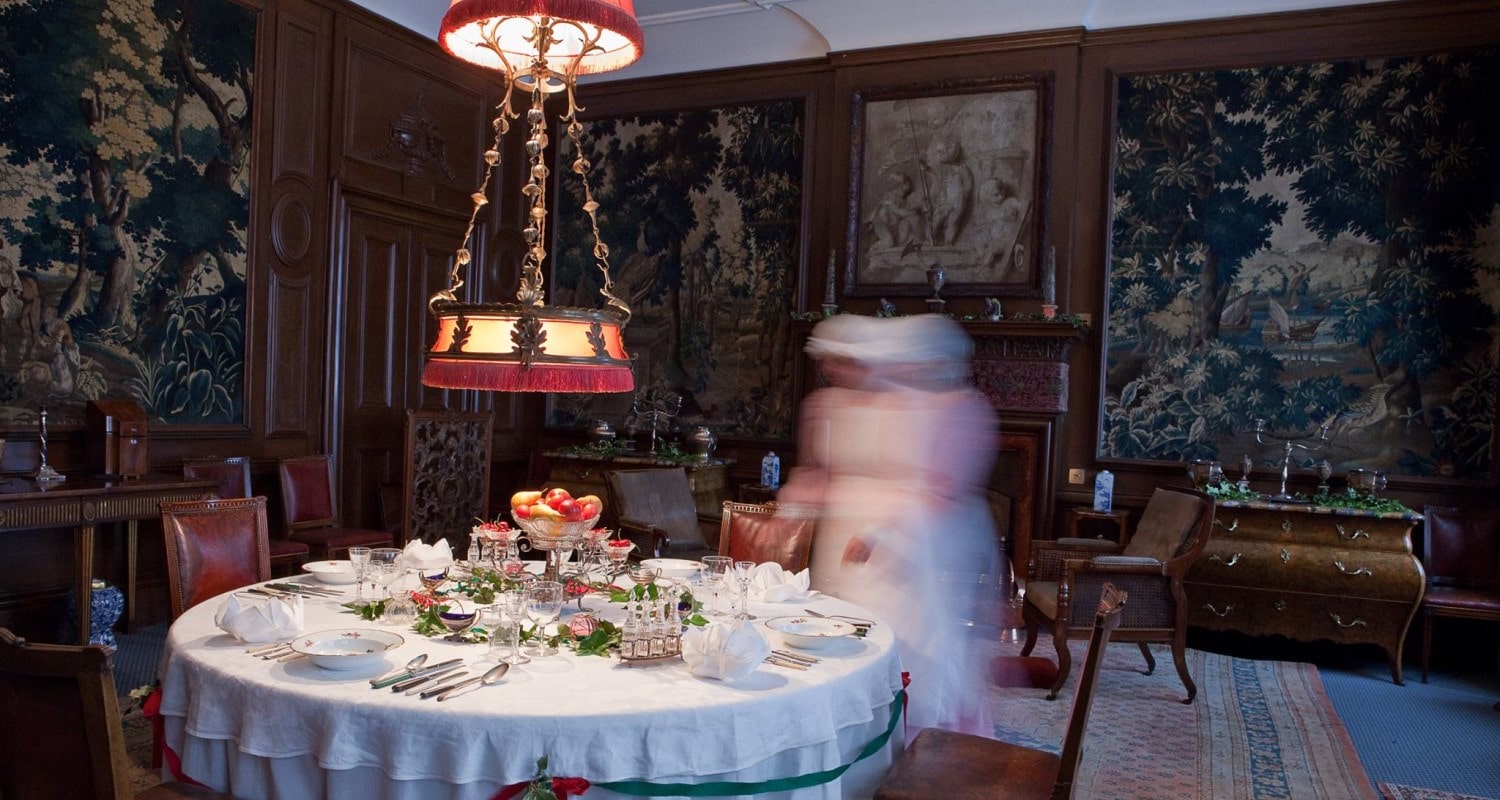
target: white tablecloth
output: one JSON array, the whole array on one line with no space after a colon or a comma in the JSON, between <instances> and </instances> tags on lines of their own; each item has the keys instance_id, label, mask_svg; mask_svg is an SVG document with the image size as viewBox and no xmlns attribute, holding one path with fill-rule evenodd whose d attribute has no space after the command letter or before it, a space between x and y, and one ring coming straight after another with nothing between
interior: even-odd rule
<instances>
[{"instance_id":1,"label":"white tablecloth","mask_svg":"<svg viewBox=\"0 0 1500 800\"><path fill-rule=\"evenodd\" d=\"M538 757L548 757L550 774L604 783L636 780L662 784L720 781L755 783L818 773L848 764L889 726L902 682L889 625L877 624L865 639L843 639L816 653L824 661L803 672L766 664L738 683L693 678L682 663L627 668L607 658L564 654L513 667L502 682L441 703L369 688L368 678L393 670L424 651L430 665L454 657L479 660L485 646L424 638L405 628L406 643L366 670L328 672L302 659L281 663L258 659L212 623L222 598L200 604L175 621L169 633L162 675L166 744L178 753L187 776L242 798L350 798L378 800L492 797L501 787L532 778ZM807 800L870 796L903 740L899 722L890 744L836 779L817 786L755 797ZM307 602L306 630L387 626L360 620L328 599ZM820 597L813 601L777 605L751 604L760 620L810 609L869 617L867 613L838 599ZM633 796L593 786L587 800ZM765 631L774 646L782 646L776 633ZM590 598L587 605L605 607L603 598Z\"/></svg>"}]
</instances>

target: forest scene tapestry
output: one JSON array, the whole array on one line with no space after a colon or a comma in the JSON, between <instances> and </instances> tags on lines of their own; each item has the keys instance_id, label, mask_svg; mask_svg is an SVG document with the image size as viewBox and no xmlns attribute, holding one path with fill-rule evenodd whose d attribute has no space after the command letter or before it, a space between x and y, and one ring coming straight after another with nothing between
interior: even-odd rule
<instances>
[{"instance_id":1,"label":"forest scene tapestry","mask_svg":"<svg viewBox=\"0 0 1500 800\"><path fill-rule=\"evenodd\" d=\"M108 397L137 401L155 423L224 425L241 423L244 416L244 340L252 85L257 17L253 11L224 0L0 0L0 341L0 427L30 426L45 405L52 425L81 426L85 401Z\"/></svg>"},{"instance_id":2,"label":"forest scene tapestry","mask_svg":"<svg viewBox=\"0 0 1500 800\"><path fill-rule=\"evenodd\" d=\"M784 438L791 435L794 417L790 322L801 244L804 108L800 99L692 111L624 116L585 122L581 142L593 166L589 176L597 203L601 238L608 245L615 294L625 299L634 313L625 332L627 349L635 359L637 394L653 389L681 396L677 426L707 425L720 435ZM554 304L598 307L600 276L591 256L593 241L582 206L582 185L568 167L575 157L566 141L559 149L557 233L552 281ZM547 423L574 427L599 418L628 431L633 394L553 395Z\"/></svg>"},{"instance_id":3,"label":"forest scene tapestry","mask_svg":"<svg viewBox=\"0 0 1500 800\"><path fill-rule=\"evenodd\" d=\"M1294 456L1294 469L1327 457L1335 471L1370 467L1390 474L1493 481L1500 324L1500 49L1434 55L1202 72L1126 76L1118 80L1114 149L1107 367L1100 458L1156 460L1219 459L1228 466L1249 453L1258 465L1280 465L1281 447L1254 444L1254 419L1280 435L1313 436L1327 424L1331 441L1318 454Z\"/></svg>"}]
</instances>

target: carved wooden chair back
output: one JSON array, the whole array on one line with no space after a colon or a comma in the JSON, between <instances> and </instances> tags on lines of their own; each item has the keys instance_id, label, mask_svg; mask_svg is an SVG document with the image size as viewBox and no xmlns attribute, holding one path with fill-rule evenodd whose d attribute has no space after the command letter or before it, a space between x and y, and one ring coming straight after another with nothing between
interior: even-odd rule
<instances>
[{"instance_id":1,"label":"carved wooden chair back","mask_svg":"<svg viewBox=\"0 0 1500 800\"><path fill-rule=\"evenodd\" d=\"M493 416L487 413L421 410L408 410L406 415L405 468L402 495L402 541L419 540L430 543L446 536L454 548L465 547L468 540L454 541L453 537L471 530L477 519L487 518L492 442Z\"/></svg>"},{"instance_id":2,"label":"carved wooden chair back","mask_svg":"<svg viewBox=\"0 0 1500 800\"><path fill-rule=\"evenodd\" d=\"M1500 621L1500 509L1427 506L1424 510L1425 528L1423 559L1428 584L1423 601L1422 668L1422 683L1428 682L1434 619L1440 617Z\"/></svg>"}]
</instances>

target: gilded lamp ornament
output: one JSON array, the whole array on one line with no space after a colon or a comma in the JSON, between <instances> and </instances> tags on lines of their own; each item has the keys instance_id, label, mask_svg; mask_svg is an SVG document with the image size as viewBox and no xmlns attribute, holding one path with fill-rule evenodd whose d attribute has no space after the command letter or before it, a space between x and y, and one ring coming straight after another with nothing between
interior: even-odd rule
<instances>
[{"instance_id":1,"label":"gilded lamp ornament","mask_svg":"<svg viewBox=\"0 0 1500 800\"><path fill-rule=\"evenodd\" d=\"M623 68L641 57L643 35L634 15L632 0L454 0L442 21L438 42L450 55L504 73L505 91L496 111L494 145L484 153L486 168L462 243L454 256L449 288L433 295L428 304L438 323L437 339L428 354L422 380L428 386L502 391L621 392L635 388L630 359L624 348L623 329L630 317L629 305L613 293L608 247L600 240L596 203L587 179L591 164L583 155L575 94L577 76ZM550 307L545 304L542 268L546 258L548 125L544 106L548 95L561 94L566 106L560 120L576 155L570 167L583 184L583 206L593 237L592 257L602 276L603 309ZM479 214L489 201L487 189L501 158L503 140L521 116L512 103L518 93L530 98L525 114L527 175L520 202L529 210L523 234L526 245L516 303L475 303L460 301L461 273L473 258L469 247Z\"/></svg>"}]
</instances>

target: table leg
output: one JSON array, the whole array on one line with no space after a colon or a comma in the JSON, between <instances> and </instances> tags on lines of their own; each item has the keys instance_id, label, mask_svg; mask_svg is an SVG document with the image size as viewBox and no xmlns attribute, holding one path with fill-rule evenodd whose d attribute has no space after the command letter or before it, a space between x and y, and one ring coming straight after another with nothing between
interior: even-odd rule
<instances>
[{"instance_id":1,"label":"table leg","mask_svg":"<svg viewBox=\"0 0 1500 800\"><path fill-rule=\"evenodd\" d=\"M89 524L78 527L75 531L75 552L78 569L76 593L78 643L86 646L89 642L91 618L92 579L96 526Z\"/></svg>"},{"instance_id":2,"label":"table leg","mask_svg":"<svg viewBox=\"0 0 1500 800\"><path fill-rule=\"evenodd\" d=\"M127 531L126 556L127 564L126 587L126 604L125 631L135 631L138 551L138 520L131 519L126 521Z\"/></svg>"}]
</instances>

